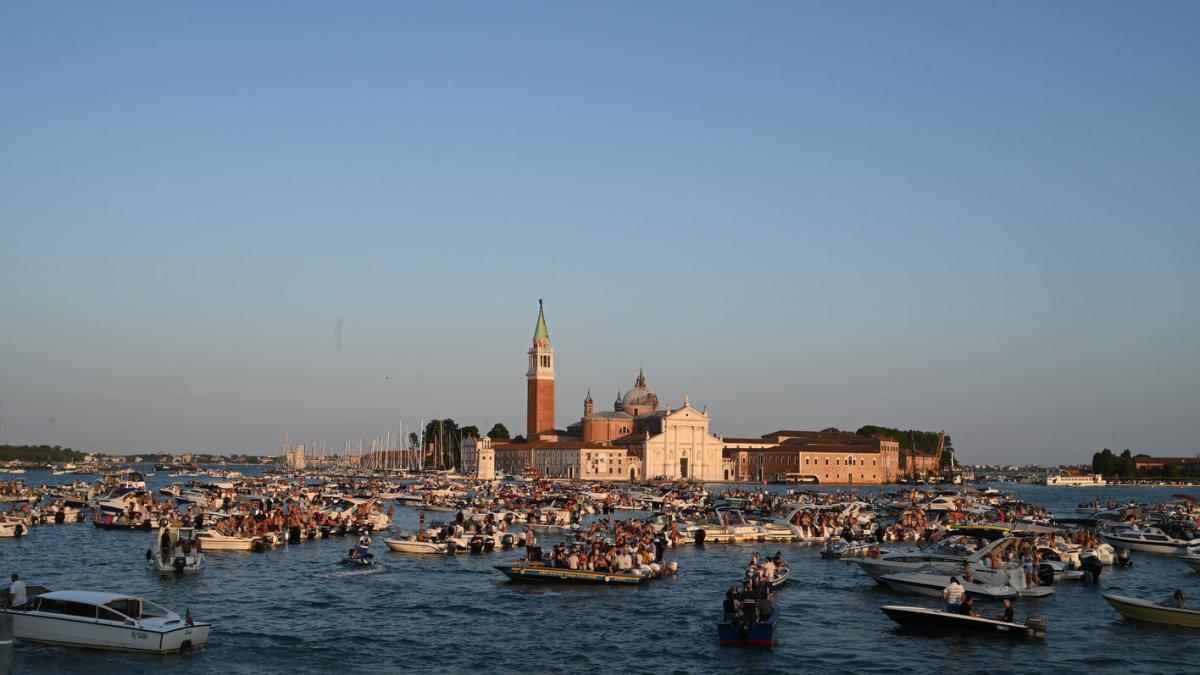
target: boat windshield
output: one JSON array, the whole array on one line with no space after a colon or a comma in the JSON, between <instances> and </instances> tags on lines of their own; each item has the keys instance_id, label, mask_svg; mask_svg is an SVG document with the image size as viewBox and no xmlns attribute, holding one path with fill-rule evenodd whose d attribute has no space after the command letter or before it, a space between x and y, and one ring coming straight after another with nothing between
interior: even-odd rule
<instances>
[{"instance_id":1,"label":"boat windshield","mask_svg":"<svg viewBox=\"0 0 1200 675\"><path fill-rule=\"evenodd\" d=\"M136 619L142 618L142 613L141 602L136 598L122 598L106 602L104 606L126 616Z\"/></svg>"},{"instance_id":2,"label":"boat windshield","mask_svg":"<svg viewBox=\"0 0 1200 675\"><path fill-rule=\"evenodd\" d=\"M924 549L926 553L941 555L958 556L968 556L974 553L980 548L988 543L984 540L965 535L957 535L942 540Z\"/></svg>"}]
</instances>

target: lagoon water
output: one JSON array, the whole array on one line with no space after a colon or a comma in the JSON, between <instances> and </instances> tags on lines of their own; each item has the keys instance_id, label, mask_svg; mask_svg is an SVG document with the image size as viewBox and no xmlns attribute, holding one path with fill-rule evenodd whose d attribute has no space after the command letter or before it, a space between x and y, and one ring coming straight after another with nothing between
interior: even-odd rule
<instances>
[{"instance_id":1,"label":"lagoon water","mask_svg":"<svg viewBox=\"0 0 1200 675\"><path fill-rule=\"evenodd\" d=\"M15 673L198 673L467 672L491 673L928 672L935 670L980 673L1196 672L1200 633L1126 622L1100 598L1101 590L1159 599L1177 588L1200 600L1200 575L1167 556L1136 553L1132 570L1106 570L1099 588L1064 582L1051 598L1016 602L1018 620L1030 614L1045 616L1049 632L1045 640L1027 641L986 636L932 636L903 633L878 607L891 603L934 606L934 599L892 593L846 562L822 560L814 547L777 543L683 547L667 553L680 564L680 576L632 588L530 586L511 583L491 565L516 558L516 553L420 557L390 553L375 536L376 570L347 570L338 562L352 542L349 538L320 540L258 553L209 552L206 570L184 578L159 577L145 569L144 553L152 544L153 534L103 531L87 523L36 527L28 538L0 540L0 573L20 572L28 582L56 589L113 590L143 595L168 607L216 624L206 649L192 655L156 656L78 650L18 643L14 654ZM777 645L770 651L718 648L714 629L724 590L739 579L752 551L781 551L792 567L792 579L776 598L782 613ZM1056 488L998 485L1063 517L1072 516L1077 502L1097 497L1157 503L1180 491L1200 496L1197 488ZM411 529L416 525L416 509L398 508L396 526ZM25 476L30 485L59 482L43 471ZM161 473L147 480L152 490L176 481ZM999 604L980 602L983 613L999 613Z\"/></svg>"}]
</instances>

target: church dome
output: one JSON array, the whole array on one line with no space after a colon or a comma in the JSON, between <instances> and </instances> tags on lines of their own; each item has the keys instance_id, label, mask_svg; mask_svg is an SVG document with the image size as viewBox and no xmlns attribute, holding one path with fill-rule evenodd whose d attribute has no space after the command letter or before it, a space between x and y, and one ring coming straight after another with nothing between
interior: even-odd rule
<instances>
[{"instance_id":1,"label":"church dome","mask_svg":"<svg viewBox=\"0 0 1200 675\"><path fill-rule=\"evenodd\" d=\"M627 391L621 401L621 407L627 411L634 408L639 409L639 412L645 412L657 410L659 401L655 393L648 387L643 372L639 369L639 374L634 387Z\"/></svg>"}]
</instances>

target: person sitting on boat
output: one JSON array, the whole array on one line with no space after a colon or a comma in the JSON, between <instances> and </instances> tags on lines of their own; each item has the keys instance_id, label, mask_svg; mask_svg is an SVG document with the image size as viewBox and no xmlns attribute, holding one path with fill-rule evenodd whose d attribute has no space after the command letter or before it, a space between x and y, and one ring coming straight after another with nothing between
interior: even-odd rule
<instances>
[{"instance_id":1,"label":"person sitting on boat","mask_svg":"<svg viewBox=\"0 0 1200 675\"><path fill-rule=\"evenodd\" d=\"M1004 609L1000 620L1010 623L1014 623L1014 610L1011 599L1005 598L1003 601Z\"/></svg>"},{"instance_id":2,"label":"person sitting on boat","mask_svg":"<svg viewBox=\"0 0 1200 675\"><path fill-rule=\"evenodd\" d=\"M975 599L972 597L965 597L959 608L958 613L963 615L977 617L979 616L974 607Z\"/></svg>"},{"instance_id":3,"label":"person sitting on boat","mask_svg":"<svg viewBox=\"0 0 1200 675\"><path fill-rule=\"evenodd\" d=\"M1181 589L1177 589L1168 599L1158 604L1164 607L1182 609L1186 609L1185 597Z\"/></svg>"},{"instance_id":4,"label":"person sitting on boat","mask_svg":"<svg viewBox=\"0 0 1200 675\"><path fill-rule=\"evenodd\" d=\"M738 593L736 587L731 586L727 591L723 605L724 619L727 622L733 622L741 611L741 605L738 599Z\"/></svg>"},{"instance_id":5,"label":"person sitting on boat","mask_svg":"<svg viewBox=\"0 0 1200 675\"><path fill-rule=\"evenodd\" d=\"M958 578L952 576L948 585L942 590L942 595L946 602L946 611L954 613L959 611L965 592L963 586L959 583Z\"/></svg>"}]
</instances>

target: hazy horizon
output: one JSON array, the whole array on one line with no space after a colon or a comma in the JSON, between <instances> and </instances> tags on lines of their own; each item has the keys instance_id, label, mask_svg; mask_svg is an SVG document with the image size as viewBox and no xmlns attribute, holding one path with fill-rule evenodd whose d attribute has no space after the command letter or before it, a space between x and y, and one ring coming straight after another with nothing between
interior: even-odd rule
<instances>
[{"instance_id":1,"label":"hazy horizon","mask_svg":"<svg viewBox=\"0 0 1200 675\"><path fill-rule=\"evenodd\" d=\"M947 431L964 463L1083 463L1101 448L1193 457L1200 449L1191 428L1200 403L1200 321L1195 312L1200 244L1199 3L924 3L605 3L275 5L45 3L0 7L0 56L9 67L0 136L0 444L55 444L83 450L272 453L284 438L342 443L438 417L524 434L525 360L541 297L557 357L557 426L577 421L589 387L599 410L632 385L640 365L664 405L709 405L715 433L743 438L782 429L858 428L867 424Z\"/></svg>"}]
</instances>

